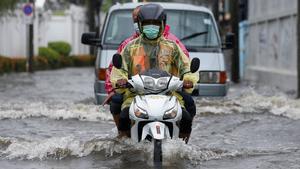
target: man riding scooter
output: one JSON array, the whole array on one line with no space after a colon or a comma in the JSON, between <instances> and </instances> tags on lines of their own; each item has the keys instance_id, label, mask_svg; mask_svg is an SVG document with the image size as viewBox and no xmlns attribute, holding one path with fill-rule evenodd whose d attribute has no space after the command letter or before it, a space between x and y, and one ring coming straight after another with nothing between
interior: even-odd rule
<instances>
[{"instance_id":1,"label":"man riding scooter","mask_svg":"<svg viewBox=\"0 0 300 169\"><path fill-rule=\"evenodd\" d=\"M123 102L123 97L121 94L115 93L115 92L110 81L110 76L113 65L111 63L107 71L105 84L105 88L108 94L108 96L106 100L103 104L107 103L110 99L110 110L113 116L115 122L118 127L120 115L122 102ZM140 10L141 5L135 8L132 13L132 16L134 24L135 32L133 35L122 42L118 49L118 53L120 53L129 42L138 37L139 37L140 33L138 25L138 14ZM179 45L179 46L187 57L189 57L189 54L187 50L177 37L170 32L170 26L166 24L162 35L167 39L172 41ZM194 116L196 112L196 107L194 102L192 98L189 94L183 92L180 94L184 97L185 103L184 107L185 106L188 111Z\"/></svg>"},{"instance_id":2,"label":"man riding scooter","mask_svg":"<svg viewBox=\"0 0 300 169\"><path fill-rule=\"evenodd\" d=\"M166 15L163 8L157 4L148 4L141 7L138 16L138 24L141 36L131 41L124 49L121 53L123 60L123 66L122 70L113 68L111 74L111 81L114 87L125 87L128 77L152 68L157 68L166 71L174 76L183 77L183 85L185 92L191 93L194 85L195 85L199 78L197 74L188 73L190 68L190 61L180 48L175 42L165 39L162 35L164 29L166 25ZM120 131L120 136L130 136L129 106L134 96L135 95L125 88L124 89L120 89L116 92L122 93L124 97L124 101L122 105L122 110L120 116L120 122L118 128ZM180 135L187 142L191 132L192 121L194 114L190 114L184 107L184 103L183 96L178 93L173 93L179 100L183 109L183 113L180 125Z\"/></svg>"}]
</instances>

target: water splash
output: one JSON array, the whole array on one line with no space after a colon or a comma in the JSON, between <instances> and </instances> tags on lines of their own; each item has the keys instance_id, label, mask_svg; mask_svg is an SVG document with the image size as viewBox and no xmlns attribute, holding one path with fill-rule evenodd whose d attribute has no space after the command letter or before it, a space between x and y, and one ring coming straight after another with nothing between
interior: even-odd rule
<instances>
[{"instance_id":1,"label":"water splash","mask_svg":"<svg viewBox=\"0 0 300 169\"><path fill-rule=\"evenodd\" d=\"M55 137L47 139L39 140L28 140L12 138L3 138L0 140L6 140L7 145L5 150L1 150L2 157L9 159L50 159L63 159L70 156L79 157L83 157L89 155L94 152L103 152L106 157L111 157L117 154L128 154L128 152L140 152L144 156L143 158L150 166L153 160L152 157L153 150L153 146L151 142L146 142L136 143L129 139L121 140L116 139L108 137L102 138L96 138L86 141L80 141L71 136L65 137ZM186 145L183 141L175 140L169 140L163 143L163 154L165 162L173 162L179 159L184 159L192 161L199 161L204 160L215 159L219 158L224 155L225 151L219 150L209 150L201 149L195 146L190 145Z\"/></svg>"},{"instance_id":2,"label":"water splash","mask_svg":"<svg viewBox=\"0 0 300 169\"><path fill-rule=\"evenodd\" d=\"M102 120L106 121L108 120L112 120L112 117L107 107L99 106L93 104L71 103L63 103L55 104L40 102L21 102L17 103L0 103L0 119L17 119L21 118L40 117L47 117L47 118L60 120L67 119L77 119L83 121L97 121Z\"/></svg>"},{"instance_id":3,"label":"water splash","mask_svg":"<svg viewBox=\"0 0 300 169\"><path fill-rule=\"evenodd\" d=\"M63 160L66 158L72 158L83 157L95 154L108 158L113 158L128 162L141 161L149 166L153 166L153 143L145 141L147 142L136 143L129 139L118 140L111 136L96 137L85 141L79 140L72 136L69 136L60 138L56 137L38 140L28 140L17 138L0 138L0 144L4 139L7 144L4 149L0 149L0 155L1 159L9 159L32 160L45 160L50 159ZM182 141L178 139L173 140L167 140L163 141L163 165L168 166L181 165L185 162L192 166L197 166L203 162L211 160L228 158L241 157L268 155L287 153L298 151L298 147L289 147L279 148L273 151L261 149L260 150L254 149L233 149L211 148L205 148L190 144L186 144Z\"/></svg>"},{"instance_id":4,"label":"water splash","mask_svg":"<svg viewBox=\"0 0 300 169\"><path fill-rule=\"evenodd\" d=\"M271 95L265 95L262 93L258 93L254 88L248 88L239 92L241 93L235 96L230 95L224 98L220 98L216 99L212 98L206 98L196 99L197 107L197 114L221 114L244 113L260 113L269 112L275 115L284 116L293 119L300 119L300 101L291 99L287 96L283 94ZM104 107L95 105L92 103L82 103L58 102L54 103L48 102L47 103L41 102L2 102L0 104L0 119L13 118L11 119L37 117L44 117L61 120L64 119L76 119L86 121L112 120L112 117L109 112L108 106ZM231 91L231 93L239 93L237 92ZM232 90L236 90L234 87Z\"/></svg>"},{"instance_id":5,"label":"water splash","mask_svg":"<svg viewBox=\"0 0 300 169\"><path fill-rule=\"evenodd\" d=\"M300 119L300 101L288 98L287 96L282 94L278 94L274 96L265 96L256 92L254 89L249 88L249 89L243 92L240 96L236 97L227 97L219 99L210 99L204 98L196 100L197 106L198 114L221 114L244 113L263 113L268 112L274 115L283 116L290 118L295 120Z\"/></svg>"}]
</instances>

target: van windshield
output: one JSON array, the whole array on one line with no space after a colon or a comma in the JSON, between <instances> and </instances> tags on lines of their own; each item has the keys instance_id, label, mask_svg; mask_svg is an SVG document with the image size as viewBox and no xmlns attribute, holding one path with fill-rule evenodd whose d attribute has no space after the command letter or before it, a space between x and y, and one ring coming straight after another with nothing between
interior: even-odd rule
<instances>
[{"instance_id":1,"label":"van windshield","mask_svg":"<svg viewBox=\"0 0 300 169\"><path fill-rule=\"evenodd\" d=\"M131 12L132 14L132 10L118 10L120 11L116 11L112 12L108 22L108 26L107 26L105 35L104 44L118 45L124 40L131 36L134 32L133 22Z\"/></svg>"},{"instance_id":2,"label":"van windshield","mask_svg":"<svg viewBox=\"0 0 300 169\"><path fill-rule=\"evenodd\" d=\"M209 48L220 48L220 42L219 38L217 34L215 25L211 17L208 13L195 11L173 10L166 10L167 14L167 24L171 26L170 32L176 35L188 49ZM104 44L119 45L122 41L131 36L134 32L133 22L131 16L131 10L121 10L112 12L105 35Z\"/></svg>"}]
</instances>

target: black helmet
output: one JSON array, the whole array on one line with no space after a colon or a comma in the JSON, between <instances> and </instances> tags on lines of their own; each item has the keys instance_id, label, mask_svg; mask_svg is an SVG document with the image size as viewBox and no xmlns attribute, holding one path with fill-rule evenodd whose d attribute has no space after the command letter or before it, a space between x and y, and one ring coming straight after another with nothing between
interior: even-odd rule
<instances>
[{"instance_id":1,"label":"black helmet","mask_svg":"<svg viewBox=\"0 0 300 169\"><path fill-rule=\"evenodd\" d=\"M166 20L166 15L164 10L162 6L158 4L145 4L147 5L143 5L140 9L140 13L139 11L138 18L139 26L142 26L145 21L153 21L162 22L162 23L165 28Z\"/></svg>"}]
</instances>

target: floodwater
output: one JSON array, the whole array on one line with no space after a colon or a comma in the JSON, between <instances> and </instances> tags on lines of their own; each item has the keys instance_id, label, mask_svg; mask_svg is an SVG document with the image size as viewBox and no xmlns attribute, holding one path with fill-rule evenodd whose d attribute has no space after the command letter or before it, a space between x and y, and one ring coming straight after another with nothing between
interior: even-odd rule
<instances>
[{"instance_id":1,"label":"floodwater","mask_svg":"<svg viewBox=\"0 0 300 169\"><path fill-rule=\"evenodd\" d=\"M25 73L4 75L0 77L0 168L7 169L119 169L123 168L136 169L152 169L152 155L153 147L151 143L145 142L137 144L128 139L120 140L116 139L117 132L107 107L95 106L93 99L93 87L94 73L92 68L71 68L52 71L42 71L29 75ZM231 86L228 96L224 98L197 98L197 113L193 125L193 131L188 145L180 140L168 140L163 142L163 168L170 169L192 168L211 169L296 169L300 169L300 101L294 100L276 90L262 87L258 88L244 84Z\"/></svg>"}]
</instances>

